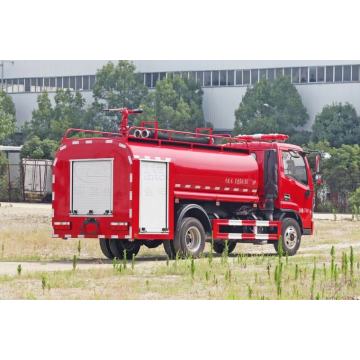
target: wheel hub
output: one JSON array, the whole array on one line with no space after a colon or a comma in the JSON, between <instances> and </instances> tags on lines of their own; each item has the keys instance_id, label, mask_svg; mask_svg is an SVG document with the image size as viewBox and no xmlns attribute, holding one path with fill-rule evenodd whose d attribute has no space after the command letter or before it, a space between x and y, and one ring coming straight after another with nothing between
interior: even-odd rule
<instances>
[{"instance_id":1,"label":"wheel hub","mask_svg":"<svg viewBox=\"0 0 360 360\"><path fill-rule=\"evenodd\" d=\"M187 231L185 235L185 244L188 250L192 252L196 252L199 248L201 244L201 234L198 228L194 226L191 226Z\"/></svg>"},{"instance_id":2,"label":"wheel hub","mask_svg":"<svg viewBox=\"0 0 360 360\"><path fill-rule=\"evenodd\" d=\"M296 246L298 238L296 230L294 227L295 226L288 226L285 232L284 241L287 246L289 249L293 249Z\"/></svg>"}]
</instances>

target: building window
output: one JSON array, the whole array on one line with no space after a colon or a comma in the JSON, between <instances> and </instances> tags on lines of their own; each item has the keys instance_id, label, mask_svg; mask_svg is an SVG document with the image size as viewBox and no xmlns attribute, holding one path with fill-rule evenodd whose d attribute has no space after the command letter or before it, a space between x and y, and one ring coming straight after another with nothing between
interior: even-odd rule
<instances>
[{"instance_id":1,"label":"building window","mask_svg":"<svg viewBox=\"0 0 360 360\"><path fill-rule=\"evenodd\" d=\"M300 69L298 68L292 68L292 82L295 83L299 83L300 75Z\"/></svg>"},{"instance_id":2,"label":"building window","mask_svg":"<svg viewBox=\"0 0 360 360\"><path fill-rule=\"evenodd\" d=\"M12 84L12 79L3 80L5 81L5 86L4 88L5 92L10 93L14 92L13 91Z\"/></svg>"},{"instance_id":3,"label":"building window","mask_svg":"<svg viewBox=\"0 0 360 360\"><path fill-rule=\"evenodd\" d=\"M317 67L317 82L324 82L325 78L325 71L324 67Z\"/></svg>"},{"instance_id":4,"label":"building window","mask_svg":"<svg viewBox=\"0 0 360 360\"><path fill-rule=\"evenodd\" d=\"M243 84L246 85L250 84L250 70L243 70Z\"/></svg>"},{"instance_id":5,"label":"building window","mask_svg":"<svg viewBox=\"0 0 360 360\"><path fill-rule=\"evenodd\" d=\"M226 71L222 70L224 71L220 71L220 86L225 86L227 85L226 76Z\"/></svg>"},{"instance_id":6,"label":"building window","mask_svg":"<svg viewBox=\"0 0 360 360\"><path fill-rule=\"evenodd\" d=\"M342 82L343 77L342 76L342 66L335 66L335 82Z\"/></svg>"},{"instance_id":7,"label":"building window","mask_svg":"<svg viewBox=\"0 0 360 360\"><path fill-rule=\"evenodd\" d=\"M301 70L301 83L307 83L308 81L308 68L306 67L302 67Z\"/></svg>"},{"instance_id":8,"label":"building window","mask_svg":"<svg viewBox=\"0 0 360 360\"><path fill-rule=\"evenodd\" d=\"M166 79L166 72L161 72L159 75L159 77L160 81L164 79Z\"/></svg>"},{"instance_id":9,"label":"building window","mask_svg":"<svg viewBox=\"0 0 360 360\"><path fill-rule=\"evenodd\" d=\"M315 83L317 81L316 74L316 67L310 67L309 72L309 82L311 83Z\"/></svg>"},{"instance_id":10,"label":"building window","mask_svg":"<svg viewBox=\"0 0 360 360\"><path fill-rule=\"evenodd\" d=\"M38 78L37 81L36 92L42 92L43 90L43 78Z\"/></svg>"},{"instance_id":11,"label":"building window","mask_svg":"<svg viewBox=\"0 0 360 360\"><path fill-rule=\"evenodd\" d=\"M89 90L89 76L83 76L83 90Z\"/></svg>"},{"instance_id":12,"label":"building window","mask_svg":"<svg viewBox=\"0 0 360 360\"><path fill-rule=\"evenodd\" d=\"M71 78L70 76L70 90L73 91L76 89L76 83L75 85L76 79L73 75Z\"/></svg>"},{"instance_id":13,"label":"building window","mask_svg":"<svg viewBox=\"0 0 360 360\"><path fill-rule=\"evenodd\" d=\"M23 78L19 79L18 84L18 88L19 92L25 92L25 80L26 79Z\"/></svg>"},{"instance_id":14,"label":"building window","mask_svg":"<svg viewBox=\"0 0 360 360\"><path fill-rule=\"evenodd\" d=\"M30 79L28 78L26 79L25 80L25 92L30 92L31 90Z\"/></svg>"},{"instance_id":15,"label":"building window","mask_svg":"<svg viewBox=\"0 0 360 360\"><path fill-rule=\"evenodd\" d=\"M94 86L96 81L96 76L94 75L90 75L90 89L93 89Z\"/></svg>"},{"instance_id":16,"label":"building window","mask_svg":"<svg viewBox=\"0 0 360 360\"><path fill-rule=\"evenodd\" d=\"M283 68L277 68L276 71L276 78L283 77Z\"/></svg>"},{"instance_id":17,"label":"building window","mask_svg":"<svg viewBox=\"0 0 360 360\"><path fill-rule=\"evenodd\" d=\"M200 71L196 72L196 80L197 82L201 87L204 86L204 72Z\"/></svg>"},{"instance_id":18,"label":"building window","mask_svg":"<svg viewBox=\"0 0 360 360\"><path fill-rule=\"evenodd\" d=\"M266 69L260 69L260 80L266 80Z\"/></svg>"},{"instance_id":19,"label":"building window","mask_svg":"<svg viewBox=\"0 0 360 360\"><path fill-rule=\"evenodd\" d=\"M291 68L285 68L284 71L284 76L287 77L291 82Z\"/></svg>"},{"instance_id":20,"label":"building window","mask_svg":"<svg viewBox=\"0 0 360 360\"><path fill-rule=\"evenodd\" d=\"M49 91L49 80L51 79L48 78L44 78L44 87L46 91Z\"/></svg>"},{"instance_id":21,"label":"building window","mask_svg":"<svg viewBox=\"0 0 360 360\"><path fill-rule=\"evenodd\" d=\"M267 72L267 78L269 81L273 81L275 78L275 70L273 69L268 69Z\"/></svg>"},{"instance_id":22,"label":"building window","mask_svg":"<svg viewBox=\"0 0 360 360\"><path fill-rule=\"evenodd\" d=\"M69 77L63 77L63 87L64 89L68 89L70 84L69 83Z\"/></svg>"},{"instance_id":23,"label":"building window","mask_svg":"<svg viewBox=\"0 0 360 360\"><path fill-rule=\"evenodd\" d=\"M57 84L58 85L56 85L58 89L62 89L63 87L63 79L62 77L58 77L56 78Z\"/></svg>"},{"instance_id":24,"label":"building window","mask_svg":"<svg viewBox=\"0 0 360 360\"><path fill-rule=\"evenodd\" d=\"M31 87L30 92L36 92L36 78L31 78Z\"/></svg>"},{"instance_id":25,"label":"building window","mask_svg":"<svg viewBox=\"0 0 360 360\"><path fill-rule=\"evenodd\" d=\"M204 86L211 86L211 73L210 71L206 71L202 73L203 75L203 82Z\"/></svg>"},{"instance_id":26,"label":"building window","mask_svg":"<svg viewBox=\"0 0 360 360\"><path fill-rule=\"evenodd\" d=\"M251 70L251 84L255 84L257 83L259 79L258 76L259 76L258 73L258 69L254 70Z\"/></svg>"},{"instance_id":27,"label":"building window","mask_svg":"<svg viewBox=\"0 0 360 360\"><path fill-rule=\"evenodd\" d=\"M159 73L153 73L153 87L155 88L157 83L159 80Z\"/></svg>"},{"instance_id":28,"label":"building window","mask_svg":"<svg viewBox=\"0 0 360 360\"><path fill-rule=\"evenodd\" d=\"M359 81L359 70L360 66L358 65L353 65L352 68L352 81Z\"/></svg>"},{"instance_id":29,"label":"building window","mask_svg":"<svg viewBox=\"0 0 360 360\"><path fill-rule=\"evenodd\" d=\"M348 65L343 67L343 80L344 82L348 82L351 81L351 66Z\"/></svg>"},{"instance_id":30,"label":"building window","mask_svg":"<svg viewBox=\"0 0 360 360\"><path fill-rule=\"evenodd\" d=\"M83 90L82 77L83 76L77 76L76 79L76 90Z\"/></svg>"},{"instance_id":31,"label":"building window","mask_svg":"<svg viewBox=\"0 0 360 360\"><path fill-rule=\"evenodd\" d=\"M227 85L230 86L234 86L235 82L234 70L229 70L227 76Z\"/></svg>"},{"instance_id":32,"label":"building window","mask_svg":"<svg viewBox=\"0 0 360 360\"><path fill-rule=\"evenodd\" d=\"M236 85L241 85L243 84L242 79L242 70L237 70L236 73Z\"/></svg>"},{"instance_id":33,"label":"building window","mask_svg":"<svg viewBox=\"0 0 360 360\"><path fill-rule=\"evenodd\" d=\"M152 86L152 84L151 73L146 73L145 78L145 85L149 88L153 87Z\"/></svg>"},{"instance_id":34,"label":"building window","mask_svg":"<svg viewBox=\"0 0 360 360\"><path fill-rule=\"evenodd\" d=\"M212 71L212 86L219 86L219 71Z\"/></svg>"},{"instance_id":35,"label":"building window","mask_svg":"<svg viewBox=\"0 0 360 360\"><path fill-rule=\"evenodd\" d=\"M326 82L333 82L334 80L334 70L332 66L327 66L326 69Z\"/></svg>"}]
</instances>

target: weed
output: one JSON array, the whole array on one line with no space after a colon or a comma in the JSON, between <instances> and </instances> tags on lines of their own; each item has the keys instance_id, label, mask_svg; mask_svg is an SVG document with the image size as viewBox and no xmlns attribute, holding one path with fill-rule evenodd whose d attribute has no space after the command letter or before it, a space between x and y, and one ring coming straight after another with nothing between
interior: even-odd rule
<instances>
[{"instance_id":1,"label":"weed","mask_svg":"<svg viewBox=\"0 0 360 360\"><path fill-rule=\"evenodd\" d=\"M2 243L1 250L1 256L3 259L4 255L4 251L5 247L4 243Z\"/></svg>"},{"instance_id":2,"label":"weed","mask_svg":"<svg viewBox=\"0 0 360 360\"><path fill-rule=\"evenodd\" d=\"M253 291L253 290L249 284L247 285L248 289L248 299L252 300L250 299L252 299Z\"/></svg>"},{"instance_id":3,"label":"weed","mask_svg":"<svg viewBox=\"0 0 360 360\"><path fill-rule=\"evenodd\" d=\"M17 273L20 277L22 271L22 267L20 263L17 268Z\"/></svg>"},{"instance_id":4,"label":"weed","mask_svg":"<svg viewBox=\"0 0 360 360\"><path fill-rule=\"evenodd\" d=\"M167 255L166 264L167 268L169 265L169 258Z\"/></svg>"},{"instance_id":5,"label":"weed","mask_svg":"<svg viewBox=\"0 0 360 360\"><path fill-rule=\"evenodd\" d=\"M43 293L43 295L47 286L47 279L46 275L43 274L41 278L41 281Z\"/></svg>"},{"instance_id":6,"label":"weed","mask_svg":"<svg viewBox=\"0 0 360 360\"><path fill-rule=\"evenodd\" d=\"M225 273L225 280L230 283L231 282L231 278L232 276L230 268L229 267Z\"/></svg>"},{"instance_id":7,"label":"weed","mask_svg":"<svg viewBox=\"0 0 360 360\"><path fill-rule=\"evenodd\" d=\"M299 276L299 269L298 264L296 264L295 269L295 278L294 276L295 281L297 281Z\"/></svg>"},{"instance_id":8,"label":"weed","mask_svg":"<svg viewBox=\"0 0 360 360\"><path fill-rule=\"evenodd\" d=\"M323 265L323 276L326 281L327 275L326 265L324 262Z\"/></svg>"},{"instance_id":9,"label":"weed","mask_svg":"<svg viewBox=\"0 0 360 360\"><path fill-rule=\"evenodd\" d=\"M314 299L314 291L316 276L316 261L314 258L314 263L312 275L311 290L311 299Z\"/></svg>"},{"instance_id":10,"label":"weed","mask_svg":"<svg viewBox=\"0 0 360 360\"><path fill-rule=\"evenodd\" d=\"M331 256L331 269L330 271L332 280L334 278L335 262L335 249L333 245L330 252Z\"/></svg>"},{"instance_id":11,"label":"weed","mask_svg":"<svg viewBox=\"0 0 360 360\"><path fill-rule=\"evenodd\" d=\"M352 245L350 248L350 273L351 279L353 279L354 267L354 253Z\"/></svg>"},{"instance_id":12,"label":"weed","mask_svg":"<svg viewBox=\"0 0 360 360\"><path fill-rule=\"evenodd\" d=\"M333 220L336 221L337 221L337 216L335 208L332 209L333 216Z\"/></svg>"},{"instance_id":13,"label":"weed","mask_svg":"<svg viewBox=\"0 0 360 360\"><path fill-rule=\"evenodd\" d=\"M269 280L271 276L270 269L271 271L271 265L269 261L268 260L267 269L268 276Z\"/></svg>"},{"instance_id":14,"label":"weed","mask_svg":"<svg viewBox=\"0 0 360 360\"><path fill-rule=\"evenodd\" d=\"M206 281L209 281L209 274L207 270L205 273L205 277Z\"/></svg>"},{"instance_id":15,"label":"weed","mask_svg":"<svg viewBox=\"0 0 360 360\"><path fill-rule=\"evenodd\" d=\"M278 241L278 254L279 260L280 262L284 254L283 247L282 238L281 235Z\"/></svg>"},{"instance_id":16,"label":"weed","mask_svg":"<svg viewBox=\"0 0 360 360\"><path fill-rule=\"evenodd\" d=\"M135 264L135 255L133 252L132 257L131 269L134 270Z\"/></svg>"},{"instance_id":17,"label":"weed","mask_svg":"<svg viewBox=\"0 0 360 360\"><path fill-rule=\"evenodd\" d=\"M123 261L123 266L125 270L127 267L127 251L125 248L124 252Z\"/></svg>"},{"instance_id":18,"label":"weed","mask_svg":"<svg viewBox=\"0 0 360 360\"><path fill-rule=\"evenodd\" d=\"M77 266L77 257L74 253L73 257L72 264L73 271L75 271Z\"/></svg>"},{"instance_id":19,"label":"weed","mask_svg":"<svg viewBox=\"0 0 360 360\"><path fill-rule=\"evenodd\" d=\"M191 274L191 278L194 279L195 271L195 265L194 258L191 258L191 263L190 268Z\"/></svg>"},{"instance_id":20,"label":"weed","mask_svg":"<svg viewBox=\"0 0 360 360\"><path fill-rule=\"evenodd\" d=\"M78 247L77 248L78 252L78 256L80 259L81 249L81 240L79 240L78 243Z\"/></svg>"}]
</instances>

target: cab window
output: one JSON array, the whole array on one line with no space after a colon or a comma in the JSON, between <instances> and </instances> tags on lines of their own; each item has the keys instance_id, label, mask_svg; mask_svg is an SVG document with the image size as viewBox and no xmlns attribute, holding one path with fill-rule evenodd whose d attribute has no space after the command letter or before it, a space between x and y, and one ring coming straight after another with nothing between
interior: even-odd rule
<instances>
[{"instance_id":1,"label":"cab window","mask_svg":"<svg viewBox=\"0 0 360 360\"><path fill-rule=\"evenodd\" d=\"M287 177L292 178L301 183L307 186L308 182L306 168L305 161L303 157L299 153L292 151L284 151L282 156L283 160L284 172Z\"/></svg>"}]
</instances>

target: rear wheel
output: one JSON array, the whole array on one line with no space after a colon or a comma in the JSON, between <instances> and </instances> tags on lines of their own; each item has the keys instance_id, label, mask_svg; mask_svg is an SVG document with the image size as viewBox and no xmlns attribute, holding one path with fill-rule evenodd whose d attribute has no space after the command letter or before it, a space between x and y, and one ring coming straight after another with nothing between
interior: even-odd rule
<instances>
[{"instance_id":1,"label":"rear wheel","mask_svg":"<svg viewBox=\"0 0 360 360\"><path fill-rule=\"evenodd\" d=\"M106 257L111 260L114 258L113 252L112 254L110 247L109 240L110 239L99 239L100 246L101 250L105 257Z\"/></svg>"},{"instance_id":2,"label":"rear wheel","mask_svg":"<svg viewBox=\"0 0 360 360\"><path fill-rule=\"evenodd\" d=\"M172 240L164 240L163 243L164 249L169 259L175 259L176 257L176 253L174 247L174 241Z\"/></svg>"},{"instance_id":3,"label":"rear wheel","mask_svg":"<svg viewBox=\"0 0 360 360\"><path fill-rule=\"evenodd\" d=\"M281 239L283 252L289 256L295 255L298 250L300 246L301 240L301 232L299 224L295 219L291 218L285 218L282 222L282 234ZM279 252L279 240L274 243L275 251Z\"/></svg>"},{"instance_id":4,"label":"rear wheel","mask_svg":"<svg viewBox=\"0 0 360 360\"><path fill-rule=\"evenodd\" d=\"M226 242L224 241L214 241L213 243L213 247L214 251L218 254L223 254L224 250L225 252ZM234 250L236 246L236 242L228 242L228 254L232 253Z\"/></svg>"},{"instance_id":5,"label":"rear wheel","mask_svg":"<svg viewBox=\"0 0 360 360\"><path fill-rule=\"evenodd\" d=\"M114 239L110 239L109 246L110 244L110 249L115 258L122 259L123 259L125 255L125 250L126 252L126 257L128 260L132 260L133 255L137 255L140 249L141 244L137 241L122 240Z\"/></svg>"},{"instance_id":6,"label":"rear wheel","mask_svg":"<svg viewBox=\"0 0 360 360\"><path fill-rule=\"evenodd\" d=\"M185 257L190 256L195 258L200 256L204 250L206 237L205 231L203 226L199 220L193 217L189 217L183 219L181 223L180 228L174 239L174 244L175 253L178 253L180 257Z\"/></svg>"},{"instance_id":7,"label":"rear wheel","mask_svg":"<svg viewBox=\"0 0 360 360\"><path fill-rule=\"evenodd\" d=\"M164 242L160 240L147 240L142 243L148 248L151 249L155 248L159 246Z\"/></svg>"}]
</instances>

